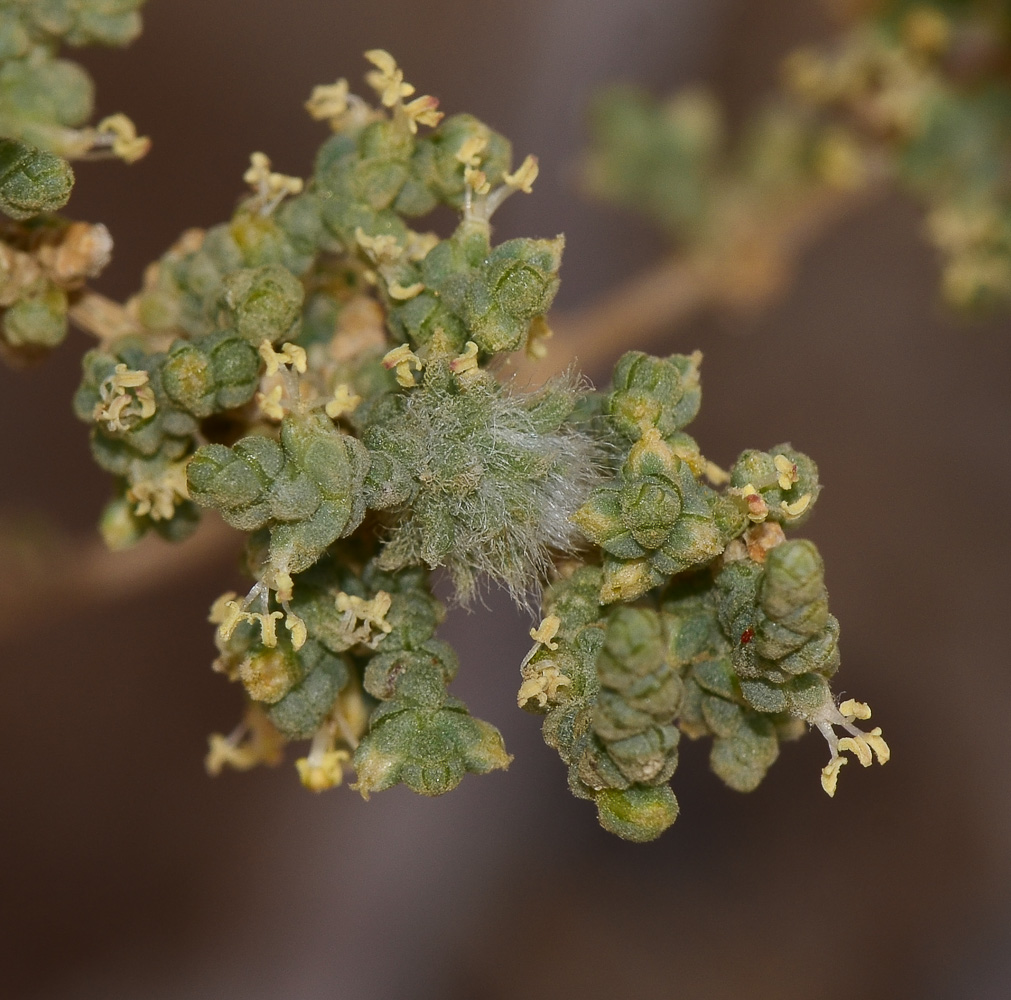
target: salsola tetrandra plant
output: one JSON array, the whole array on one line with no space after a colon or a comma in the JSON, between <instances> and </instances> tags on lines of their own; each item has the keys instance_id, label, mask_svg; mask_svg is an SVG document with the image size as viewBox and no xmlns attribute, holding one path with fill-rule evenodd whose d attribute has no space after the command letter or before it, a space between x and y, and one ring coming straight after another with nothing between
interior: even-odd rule
<instances>
[{"instance_id":1,"label":"salsola tetrandra plant","mask_svg":"<svg viewBox=\"0 0 1011 1000\"><path fill-rule=\"evenodd\" d=\"M852 699L837 706L828 684L839 663L837 622L829 613L821 559L812 543L786 537L811 514L820 490L815 463L787 444L743 452L728 473L708 461L686 429L700 408L700 356L627 354L617 363L610 389L597 392L571 371L528 391L514 385L500 359L512 352L543 355L563 247L562 238L492 241L491 216L511 194L531 191L539 167L532 156L515 165L509 141L470 115L443 116L434 97L418 96L388 52L367 52L376 106L351 92L345 79L316 89L305 107L330 130L307 180L275 174L266 155L254 152L245 179L250 189L230 220L206 231L190 230L146 273L143 289L120 308L82 287L99 262L94 254L67 279L50 261L72 226L49 214L66 200L71 175L61 155L111 148L131 157L145 145L122 120L66 138L80 114L8 127L4 252L37 274L32 282L6 274L4 332L8 351L32 352L58 341L67 312L102 340L86 357L75 412L90 426L93 455L116 483L101 529L110 547L128 547L151 529L176 542L188 536L206 508L245 534L249 591L222 595L212 609L219 671L245 689L245 718L229 736L211 736L208 771L278 762L287 742L310 741L296 765L303 784L318 791L340 784L347 766L363 796L400 783L431 796L510 762L500 734L449 693L458 658L436 632L444 612L431 590L431 572L445 567L462 602L487 581L507 587L520 605L543 598L543 612L520 670L519 705L544 716L544 737L568 765L571 791L596 803L603 826L628 840L651 840L674 821L678 807L670 787L681 735L712 738L712 768L732 789L753 790L778 754L779 743L814 725L826 736L832 753L821 782L831 796L848 750L864 765L889 759L880 731L856 728L870 710ZM24 53L7 43L5 68L52 57L57 39L121 41L135 26L133 4L96 3L0 6L0 39L26 38ZM447 239L421 229L420 222L440 204L459 211L460 223Z\"/></svg>"}]
</instances>

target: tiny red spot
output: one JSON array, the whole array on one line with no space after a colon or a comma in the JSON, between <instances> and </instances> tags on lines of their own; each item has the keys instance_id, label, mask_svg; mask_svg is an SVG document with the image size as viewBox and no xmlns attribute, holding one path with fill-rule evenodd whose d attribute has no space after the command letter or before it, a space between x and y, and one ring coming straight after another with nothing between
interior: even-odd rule
<instances>
[{"instance_id":1,"label":"tiny red spot","mask_svg":"<svg viewBox=\"0 0 1011 1000\"><path fill-rule=\"evenodd\" d=\"M743 645L749 643L753 639L754 635L754 629L749 626L742 634L740 640L740 644Z\"/></svg>"}]
</instances>

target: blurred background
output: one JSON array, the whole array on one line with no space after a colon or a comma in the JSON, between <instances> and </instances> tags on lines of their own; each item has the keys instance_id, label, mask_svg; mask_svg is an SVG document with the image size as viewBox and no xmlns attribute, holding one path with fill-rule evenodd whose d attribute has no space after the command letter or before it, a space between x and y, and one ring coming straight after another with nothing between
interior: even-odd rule
<instances>
[{"instance_id":1,"label":"blurred background","mask_svg":"<svg viewBox=\"0 0 1011 1000\"><path fill-rule=\"evenodd\" d=\"M649 846L624 843L598 829L592 806L569 797L562 764L540 741L539 720L514 708L528 625L503 599L451 616L443 631L462 653L457 694L502 730L515 761L508 772L468 778L448 797L426 801L399 787L365 802L345 787L317 797L301 789L292 765L208 779L202 765L209 731L228 731L240 716L240 690L211 672L210 601L237 580L234 554L133 596L68 613L44 607L5 626L0 643L4 698L0 699L0 994L17 998L214 998L497 1000L629 996L828 1000L852 996L987 1000L1011 996L1011 790L1006 763L1011 696L1008 586L1011 323L960 321L937 305L935 259L919 238L922 221L911 202L879 199L833 227L805 254L791 292L757 317L702 313L651 345L657 353L704 349L704 409L692 429L708 456L727 466L742 448L788 440L817 459L826 488L809 531L824 553L833 610L843 623L841 691L870 702L895 755L885 769L847 768L833 801L818 786L826 746L814 735L788 747L757 792L731 793L707 770L707 747L686 742L673 784L683 813L671 831ZM277 170L304 176L325 130L301 111L312 85L346 75L360 90L366 47L392 50L419 91L439 96L444 111L472 111L542 161L534 196L511 200L496 218L497 237L568 235L559 311L581 306L657 258L663 245L645 224L580 198L576 177L588 98L603 81L631 80L662 94L699 80L715 87L738 120L775 81L778 62L794 45L832 32L820 6L803 0L517 0L508 3L306 0L149 0L142 39L125 51L84 51L79 58L97 78L99 115L126 110L156 145L139 165L81 165L71 214L110 226L117 252L98 289L121 298L183 228L223 221L231 212L251 150L268 152ZM4 519L31 511L56 531L91 533L109 487L69 409L87 339L78 333L41 367L0 374Z\"/></svg>"}]
</instances>

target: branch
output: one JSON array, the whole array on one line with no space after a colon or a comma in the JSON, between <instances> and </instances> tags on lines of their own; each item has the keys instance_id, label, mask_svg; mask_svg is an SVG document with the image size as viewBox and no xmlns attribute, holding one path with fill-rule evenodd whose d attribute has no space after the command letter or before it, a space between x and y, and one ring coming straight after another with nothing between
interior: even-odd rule
<instances>
[{"instance_id":1,"label":"branch","mask_svg":"<svg viewBox=\"0 0 1011 1000\"><path fill-rule=\"evenodd\" d=\"M0 603L5 613L0 620L0 641L16 630L21 631L43 618L51 620L54 615L130 598L184 576L221 558L226 552L239 550L240 535L214 516L204 516L195 534L183 543L169 543L155 536L149 536L129 550L112 552L99 540L53 540L49 530L41 541L40 532L9 530L0 541L0 563L5 568L0 580Z\"/></svg>"},{"instance_id":2,"label":"branch","mask_svg":"<svg viewBox=\"0 0 1011 1000\"><path fill-rule=\"evenodd\" d=\"M719 306L745 311L764 308L787 290L793 278L801 252L817 239L829 226L875 196L880 189L875 185L858 192L819 191L741 224L741 219L731 220L724 232L696 254L671 257L605 294L600 300L551 319L554 332L546 359L535 364L520 362L519 369L538 382L566 369L574 358L587 373L601 372L629 348L647 348L656 337L707 306Z\"/></svg>"},{"instance_id":3,"label":"branch","mask_svg":"<svg viewBox=\"0 0 1011 1000\"><path fill-rule=\"evenodd\" d=\"M107 342L120 337L143 332L143 328L127 311L123 306L93 291L86 290L72 301L69 311L69 318L78 328L103 342Z\"/></svg>"}]
</instances>

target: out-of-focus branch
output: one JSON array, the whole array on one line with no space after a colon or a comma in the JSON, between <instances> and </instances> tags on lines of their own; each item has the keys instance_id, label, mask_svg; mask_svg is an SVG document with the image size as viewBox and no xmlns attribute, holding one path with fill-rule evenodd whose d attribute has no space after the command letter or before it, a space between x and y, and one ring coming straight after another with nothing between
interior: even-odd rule
<instances>
[{"instance_id":1,"label":"out-of-focus branch","mask_svg":"<svg viewBox=\"0 0 1011 1000\"><path fill-rule=\"evenodd\" d=\"M28 531L11 531L0 540L0 603L5 613L0 620L0 640L9 633L30 627L38 620L99 604L108 605L165 585L212 563L230 551L239 551L240 536L216 517L205 516L195 534L185 542L173 544L150 536L129 550L117 552L109 551L100 540L54 540L48 533L44 542Z\"/></svg>"},{"instance_id":2,"label":"out-of-focus branch","mask_svg":"<svg viewBox=\"0 0 1011 1000\"><path fill-rule=\"evenodd\" d=\"M141 332L141 326L127 311L122 305L95 292L86 290L71 303L69 310L69 318L80 329L102 341L110 341L120 337Z\"/></svg>"},{"instance_id":3,"label":"out-of-focus branch","mask_svg":"<svg viewBox=\"0 0 1011 1000\"><path fill-rule=\"evenodd\" d=\"M600 372L625 351L634 348L649 349L650 342L703 308L713 306L748 311L764 308L787 290L793 278L799 256L827 227L873 197L878 189L873 187L856 192L829 191L822 188L775 213L731 227L728 235L706 251L689 256L673 256L606 293L600 300L550 319L555 336L548 342L549 354L535 365L520 364L525 374L540 381L565 369L575 359L586 373Z\"/></svg>"}]
</instances>

